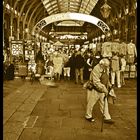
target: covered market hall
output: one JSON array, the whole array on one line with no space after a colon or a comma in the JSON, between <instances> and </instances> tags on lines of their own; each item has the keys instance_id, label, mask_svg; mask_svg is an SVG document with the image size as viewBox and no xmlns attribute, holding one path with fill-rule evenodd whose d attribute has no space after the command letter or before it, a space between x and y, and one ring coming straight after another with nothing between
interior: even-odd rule
<instances>
[{"instance_id":1,"label":"covered market hall","mask_svg":"<svg viewBox=\"0 0 140 140\"><path fill-rule=\"evenodd\" d=\"M137 124L136 120L137 102L137 0L3 0L3 140L89 140L93 139L100 140L135 140L137 137ZM86 85L92 82L92 90ZM105 121L106 116L110 116L109 121ZM103 82L107 81L108 86ZM93 96L93 94L98 94L98 96ZM99 101L99 104L95 102L95 100ZM101 98L102 95L104 95L104 99Z\"/></svg>"}]
</instances>

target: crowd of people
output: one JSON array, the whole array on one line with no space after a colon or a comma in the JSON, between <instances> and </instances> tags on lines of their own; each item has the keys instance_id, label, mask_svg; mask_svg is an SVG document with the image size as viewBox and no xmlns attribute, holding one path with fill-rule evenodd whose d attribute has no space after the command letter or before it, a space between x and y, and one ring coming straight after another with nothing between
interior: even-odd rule
<instances>
[{"instance_id":1,"label":"crowd of people","mask_svg":"<svg viewBox=\"0 0 140 140\"><path fill-rule=\"evenodd\" d=\"M95 54L89 49L83 52L80 48L79 50L74 50L70 52L66 51L67 50L61 51L58 50L54 52L47 55L47 60L45 61L44 68L44 73L43 72L43 70L40 74L46 74L51 71L52 74L51 77L55 78L53 79L59 81L63 79L66 80L72 80L76 83L74 84L81 84L81 86L84 82L85 81L89 79L91 71L99 62L103 57L101 56L100 52L95 53ZM117 86L119 88L124 85L125 85L124 77L124 73L126 65L126 60L124 55L118 55L118 53L112 53L112 57L108 58L107 58L110 62L109 72L111 83L113 86Z\"/></svg>"},{"instance_id":2,"label":"crowd of people","mask_svg":"<svg viewBox=\"0 0 140 140\"><path fill-rule=\"evenodd\" d=\"M109 74L111 82L112 85L117 87L119 88L124 85L125 85L124 74L126 67L126 66L129 61L133 61L132 58L134 58L135 52L135 46L133 43L129 43L126 48L126 44L124 45L123 46L124 42L120 44L117 42L103 42L101 48L101 43L97 43L96 46L96 52L92 50L94 50L95 49L89 47L83 51L83 48L76 49L64 49L62 46L61 48L49 53L48 51L45 55L45 60L43 55L40 49L35 57L35 59L36 67L34 73L36 73L42 75L47 75L49 72L51 79L53 79L59 81L63 79L66 80L72 80L77 84L83 84L84 82L85 81L89 79L91 71L99 62L102 58L106 58L110 61ZM4 68L4 76L7 80L10 77L8 73L8 70L9 66L5 65ZM14 68L12 68L12 78L9 79L14 79ZM119 44L120 45L121 45L120 49L118 49ZM96 45L92 43L91 45ZM132 64L134 63L129 62Z\"/></svg>"},{"instance_id":3,"label":"crowd of people","mask_svg":"<svg viewBox=\"0 0 140 140\"><path fill-rule=\"evenodd\" d=\"M88 80L89 78L90 73L94 65L95 66L101 58L99 54L98 53L96 57L93 55L91 50L88 50L84 52L79 49L78 51L74 50L70 52L64 51L56 51L53 53L48 55L47 58L48 58L44 66L44 67L46 71L49 66L53 67L53 71L54 79L59 81L60 80L62 79L67 80L74 80L75 82L75 84L83 84L84 82L84 80Z\"/></svg>"},{"instance_id":4,"label":"crowd of people","mask_svg":"<svg viewBox=\"0 0 140 140\"><path fill-rule=\"evenodd\" d=\"M50 74L50 78L55 80L56 81L67 80L71 80L75 82L75 84L79 84L83 85L85 82L89 80L94 83L94 86L91 90L87 89L87 103L85 115L86 120L93 122L94 120L92 110L93 112L93 108L97 101L99 101L100 109L102 113L104 118L103 119L105 123L113 124L115 122L113 122L109 113L107 97L110 88L114 88L115 87L119 88L125 85L124 74L127 65L126 56L121 54L121 55L117 52L112 52L112 56L110 57L104 57L99 50L95 53L93 53L92 49L88 48L84 51L81 49L69 51L67 50L55 50L54 52L46 54L46 60L44 60L44 56L42 54L40 50L38 53L36 59L36 68L35 72L36 74L45 75ZM11 64L6 69L5 74L6 72L9 78L5 77L10 80L14 79L14 66L15 65ZM12 79L10 76L8 75L12 75ZM12 73L13 74L8 74L8 73Z\"/></svg>"}]
</instances>

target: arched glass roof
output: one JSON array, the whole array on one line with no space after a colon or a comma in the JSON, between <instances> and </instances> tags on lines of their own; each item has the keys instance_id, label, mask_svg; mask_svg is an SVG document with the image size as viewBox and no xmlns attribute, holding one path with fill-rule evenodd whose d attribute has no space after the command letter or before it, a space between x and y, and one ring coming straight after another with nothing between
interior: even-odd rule
<instances>
[{"instance_id":1,"label":"arched glass roof","mask_svg":"<svg viewBox=\"0 0 140 140\"><path fill-rule=\"evenodd\" d=\"M42 0L42 2L47 11L49 15L60 13L70 12L81 13L86 14L90 14L91 12L94 8L98 1L99 0ZM65 21L65 24L63 22L63 25L69 25L69 24L73 26L77 26L75 25L79 24L79 26L81 26L85 23L81 21L80 23L75 23L76 21L73 23L73 25L72 24L72 23L67 21L66 23ZM60 26L60 23L59 24Z\"/></svg>"},{"instance_id":2,"label":"arched glass roof","mask_svg":"<svg viewBox=\"0 0 140 140\"><path fill-rule=\"evenodd\" d=\"M48 14L52 15L53 14L67 12L74 12L79 13L90 14L93 9L98 1L99 0L42 0L42 2L48 13Z\"/></svg>"}]
</instances>

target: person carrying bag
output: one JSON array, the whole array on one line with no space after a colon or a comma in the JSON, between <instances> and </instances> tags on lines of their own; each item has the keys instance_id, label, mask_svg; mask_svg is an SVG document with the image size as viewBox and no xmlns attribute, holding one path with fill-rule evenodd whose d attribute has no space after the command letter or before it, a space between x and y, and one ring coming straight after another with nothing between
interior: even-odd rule
<instances>
[{"instance_id":1,"label":"person carrying bag","mask_svg":"<svg viewBox=\"0 0 140 140\"><path fill-rule=\"evenodd\" d=\"M91 89L88 89L88 85L87 88L85 83L84 85L87 90L87 104L86 108L85 119L91 122L95 121L92 113L94 105L99 101L100 109L104 117L104 123L106 123L113 124L114 122L111 118L110 113L109 115L108 103L107 98L106 98L109 92L109 89L111 86L109 79L109 73L108 69L110 64L109 60L105 58L103 58L93 69L91 72L89 81L91 81L91 85L93 85Z\"/></svg>"}]
</instances>

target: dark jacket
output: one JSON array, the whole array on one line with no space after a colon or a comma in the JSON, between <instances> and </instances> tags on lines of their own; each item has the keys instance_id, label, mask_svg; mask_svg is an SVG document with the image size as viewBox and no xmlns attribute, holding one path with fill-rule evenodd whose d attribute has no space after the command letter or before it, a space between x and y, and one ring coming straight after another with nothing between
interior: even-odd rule
<instances>
[{"instance_id":1,"label":"dark jacket","mask_svg":"<svg viewBox=\"0 0 140 140\"><path fill-rule=\"evenodd\" d=\"M84 59L81 55L77 55L75 58L75 68L80 68L84 67L85 63Z\"/></svg>"}]
</instances>

